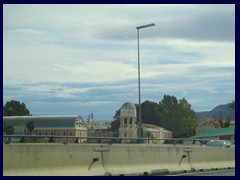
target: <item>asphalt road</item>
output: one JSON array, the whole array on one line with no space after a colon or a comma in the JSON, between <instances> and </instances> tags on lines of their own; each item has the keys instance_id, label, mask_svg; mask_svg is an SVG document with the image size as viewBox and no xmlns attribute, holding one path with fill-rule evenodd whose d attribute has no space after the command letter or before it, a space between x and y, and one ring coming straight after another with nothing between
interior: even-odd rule
<instances>
[{"instance_id":1,"label":"asphalt road","mask_svg":"<svg viewBox=\"0 0 240 180\"><path fill-rule=\"evenodd\" d=\"M222 170L210 171L200 172L196 172L186 173L180 174L170 175L173 176L235 176L235 169L230 169L228 170Z\"/></svg>"}]
</instances>

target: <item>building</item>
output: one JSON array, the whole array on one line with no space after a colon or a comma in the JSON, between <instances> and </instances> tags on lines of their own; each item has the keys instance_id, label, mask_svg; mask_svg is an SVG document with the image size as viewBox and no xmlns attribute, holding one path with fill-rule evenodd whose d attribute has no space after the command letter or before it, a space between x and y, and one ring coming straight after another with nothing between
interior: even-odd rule
<instances>
[{"instance_id":1,"label":"building","mask_svg":"<svg viewBox=\"0 0 240 180\"><path fill-rule=\"evenodd\" d=\"M208 139L225 140L235 140L235 127L229 127L227 128L216 128L210 129L200 134L198 134L192 137L193 138L198 139L196 138Z\"/></svg>"},{"instance_id":2,"label":"building","mask_svg":"<svg viewBox=\"0 0 240 180\"><path fill-rule=\"evenodd\" d=\"M137 121L137 113L136 106L132 103L126 102L128 103L123 104L120 110L120 120L119 137L123 137L136 138L138 137L137 130L138 130ZM143 130L143 134L145 138L172 138L172 132L165 129L159 126L148 124L143 123L142 126Z\"/></svg>"},{"instance_id":3,"label":"building","mask_svg":"<svg viewBox=\"0 0 240 180\"><path fill-rule=\"evenodd\" d=\"M134 104L130 103L126 103L124 104L123 104L120 110L120 124L119 133L119 137L125 137L136 138L137 136L137 123L136 106Z\"/></svg>"},{"instance_id":4,"label":"building","mask_svg":"<svg viewBox=\"0 0 240 180\"><path fill-rule=\"evenodd\" d=\"M91 120L91 126L87 125L88 129L87 130L87 136L98 137L112 137L111 126L111 121L97 121Z\"/></svg>"},{"instance_id":5,"label":"building","mask_svg":"<svg viewBox=\"0 0 240 180\"><path fill-rule=\"evenodd\" d=\"M87 137L87 128L85 127L83 118L80 116L6 116L2 118L4 119L3 120L6 124L6 126L10 125L14 126L15 132L14 130L14 134L23 135L29 134L28 129L27 131L26 125L28 122L33 121L35 127L32 133L32 135L41 135L62 136L70 136L83 137ZM54 138L53 137L52 142L64 142L66 143L71 142L75 142L76 138ZM37 138L37 142L46 142L50 140L50 139L41 138ZM78 138L77 142L79 143L85 141L85 139Z\"/></svg>"},{"instance_id":6,"label":"building","mask_svg":"<svg viewBox=\"0 0 240 180\"><path fill-rule=\"evenodd\" d=\"M109 134L111 127L111 121L107 121L101 120L102 121L97 121L93 119L93 113L91 113L88 118L87 122L86 123L87 130L88 132L88 136L105 137L112 137L110 136L109 135Z\"/></svg>"}]
</instances>

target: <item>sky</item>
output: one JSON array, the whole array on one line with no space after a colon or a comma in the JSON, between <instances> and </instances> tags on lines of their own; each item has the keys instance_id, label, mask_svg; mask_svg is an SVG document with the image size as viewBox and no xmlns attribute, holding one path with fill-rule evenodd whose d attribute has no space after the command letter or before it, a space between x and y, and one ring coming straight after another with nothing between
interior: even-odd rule
<instances>
[{"instance_id":1,"label":"sky","mask_svg":"<svg viewBox=\"0 0 240 180\"><path fill-rule=\"evenodd\" d=\"M147 100L159 103L165 94L174 96L178 99L185 98L195 112L208 111L221 104L226 104L235 100L235 5L229 4L167 4L88 4L71 5L65 4L60 5L52 4L43 5L17 4L3 4L3 104L11 100L24 102L32 115L81 115L85 120L91 112L96 120L112 120L117 110L126 102L138 103L138 64L137 31L135 27L155 22L156 26L145 28L139 30L141 82L141 96L142 102Z\"/></svg>"}]
</instances>

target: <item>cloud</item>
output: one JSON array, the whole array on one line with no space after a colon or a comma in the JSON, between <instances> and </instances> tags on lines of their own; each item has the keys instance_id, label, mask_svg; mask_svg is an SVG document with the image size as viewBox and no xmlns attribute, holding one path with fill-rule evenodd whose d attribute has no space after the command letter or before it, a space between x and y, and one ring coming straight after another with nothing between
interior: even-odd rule
<instances>
[{"instance_id":1,"label":"cloud","mask_svg":"<svg viewBox=\"0 0 240 180\"><path fill-rule=\"evenodd\" d=\"M234 5L171 5L167 6L157 5L152 5L156 7L151 7L151 13L149 13L148 9L151 6L146 6L144 11L140 5L137 15L140 11L139 17L143 17L143 22L145 18L146 19L155 19L151 21L157 25L148 29L140 30L140 38L147 38L156 39L158 38L181 39L199 41L227 41L234 42L235 38L235 20ZM119 25L120 26L114 27L109 30L97 33L96 36L104 39L108 38L110 39L126 41L126 40L135 38L136 30L131 24L127 24L123 26Z\"/></svg>"},{"instance_id":2,"label":"cloud","mask_svg":"<svg viewBox=\"0 0 240 180\"><path fill-rule=\"evenodd\" d=\"M231 102L235 97L235 44L234 40L235 32L235 6L230 4L214 5L164 5L160 4L118 5L16 5L4 4L3 9L3 76L4 102L13 99L24 101L31 109L33 114L86 114L95 111L103 118L112 118L116 110L125 102L129 101L134 103L138 102L137 32L136 26L154 22L156 26L140 30L140 54L142 99L159 102L165 94L175 95L179 98L184 97L198 110L208 109L216 105Z\"/></svg>"}]
</instances>

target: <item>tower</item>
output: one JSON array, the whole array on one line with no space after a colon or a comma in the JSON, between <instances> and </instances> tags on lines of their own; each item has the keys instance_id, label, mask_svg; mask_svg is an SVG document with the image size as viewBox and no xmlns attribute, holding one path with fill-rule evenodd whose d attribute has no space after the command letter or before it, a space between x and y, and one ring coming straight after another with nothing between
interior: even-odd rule
<instances>
[{"instance_id":1,"label":"tower","mask_svg":"<svg viewBox=\"0 0 240 180\"><path fill-rule=\"evenodd\" d=\"M136 138L137 136L137 123L136 106L132 103L128 102L124 104L123 104L120 110L120 121L119 136L122 137L129 137Z\"/></svg>"}]
</instances>

